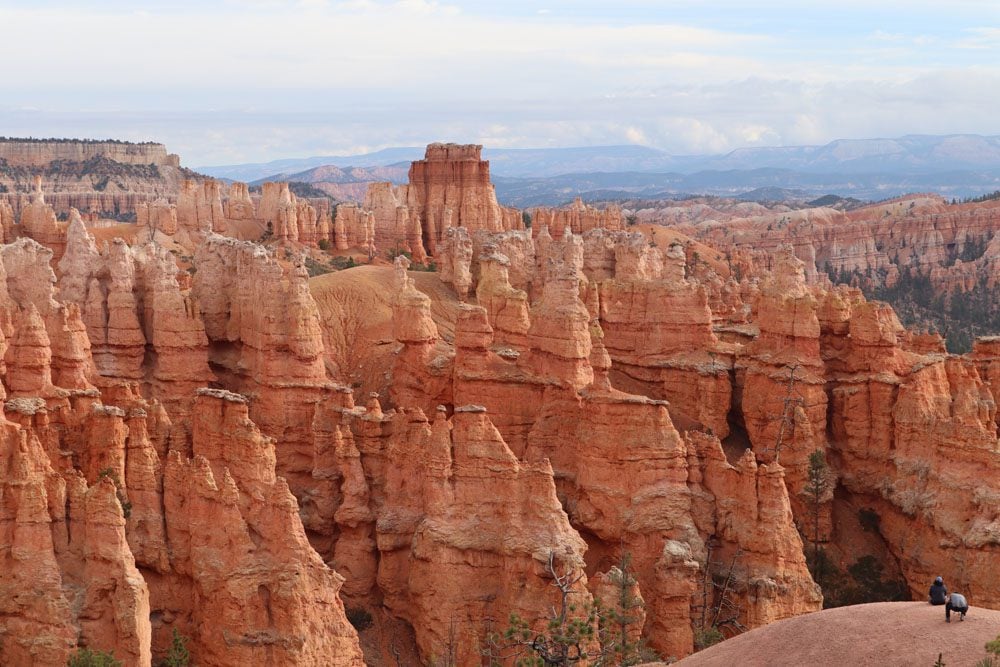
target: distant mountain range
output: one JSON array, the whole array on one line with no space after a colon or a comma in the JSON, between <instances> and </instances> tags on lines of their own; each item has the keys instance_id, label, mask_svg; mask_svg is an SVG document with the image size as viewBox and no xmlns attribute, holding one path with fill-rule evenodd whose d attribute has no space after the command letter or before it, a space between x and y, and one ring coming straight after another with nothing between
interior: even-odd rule
<instances>
[{"instance_id":1,"label":"distant mountain range","mask_svg":"<svg viewBox=\"0 0 1000 667\"><path fill-rule=\"evenodd\" d=\"M684 193L736 195L760 188L774 188L801 192L803 198L829 193L847 196L878 199L917 190L938 192L946 196L965 197L1000 189L1000 136L960 135L910 135L893 139L838 140L822 146L743 148L725 154L679 156L639 145L562 148L510 149L484 147L483 156L488 159L501 202L520 206L558 203L579 195L592 199L647 194L651 196ZM360 155L284 159L265 163L198 167L197 171L216 177L251 182L265 180L300 180L312 183L362 183L369 179L403 181L410 161L423 158L423 147L398 147Z\"/></svg>"},{"instance_id":2,"label":"distant mountain range","mask_svg":"<svg viewBox=\"0 0 1000 667\"><path fill-rule=\"evenodd\" d=\"M868 200L879 200L916 192L934 192L948 198L964 198L1000 190L1000 169L973 171L952 171L933 173L813 173L788 169L761 168L749 170L701 171L692 174L627 172L570 174L545 178L522 178L494 177L498 199L506 205L521 207L561 204L579 196L589 201L603 201L625 199L666 199L695 194L714 195L756 201L806 200L829 194Z\"/></svg>"}]
</instances>

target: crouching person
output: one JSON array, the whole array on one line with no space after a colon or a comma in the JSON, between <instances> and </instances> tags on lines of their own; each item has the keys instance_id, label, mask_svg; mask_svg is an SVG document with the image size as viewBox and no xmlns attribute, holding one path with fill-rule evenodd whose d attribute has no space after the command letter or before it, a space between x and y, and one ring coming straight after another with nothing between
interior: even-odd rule
<instances>
[{"instance_id":1,"label":"crouching person","mask_svg":"<svg viewBox=\"0 0 1000 667\"><path fill-rule=\"evenodd\" d=\"M968 604L966 598L961 594L957 592L953 592L949 597L946 606L946 622L950 622L950 617L952 610L960 615L960 620L964 621L965 616L968 611Z\"/></svg>"}]
</instances>

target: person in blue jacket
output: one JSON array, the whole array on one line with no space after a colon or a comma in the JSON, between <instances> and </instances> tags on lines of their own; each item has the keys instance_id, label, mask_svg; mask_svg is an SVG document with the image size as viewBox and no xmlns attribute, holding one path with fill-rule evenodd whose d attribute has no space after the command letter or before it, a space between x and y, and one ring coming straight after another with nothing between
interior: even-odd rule
<instances>
[{"instance_id":1,"label":"person in blue jacket","mask_svg":"<svg viewBox=\"0 0 1000 667\"><path fill-rule=\"evenodd\" d=\"M945 585L944 585L942 577L938 576L935 579L929 590L929 602L933 605L945 605L947 601L948 591Z\"/></svg>"}]
</instances>

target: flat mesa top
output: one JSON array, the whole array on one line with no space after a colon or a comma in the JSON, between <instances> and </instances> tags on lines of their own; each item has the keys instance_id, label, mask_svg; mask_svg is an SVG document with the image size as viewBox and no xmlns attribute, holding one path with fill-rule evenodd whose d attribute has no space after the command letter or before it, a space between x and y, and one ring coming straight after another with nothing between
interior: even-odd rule
<instances>
[{"instance_id":1,"label":"flat mesa top","mask_svg":"<svg viewBox=\"0 0 1000 667\"><path fill-rule=\"evenodd\" d=\"M427 146L424 159L428 161L447 161L468 160L481 161L481 153L483 146L474 144L436 143L432 143Z\"/></svg>"}]
</instances>

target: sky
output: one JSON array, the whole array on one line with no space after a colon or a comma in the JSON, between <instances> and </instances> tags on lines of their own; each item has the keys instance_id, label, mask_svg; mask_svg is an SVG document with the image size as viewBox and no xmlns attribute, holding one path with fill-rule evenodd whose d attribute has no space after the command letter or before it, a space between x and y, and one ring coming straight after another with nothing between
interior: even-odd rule
<instances>
[{"instance_id":1,"label":"sky","mask_svg":"<svg viewBox=\"0 0 1000 667\"><path fill-rule=\"evenodd\" d=\"M995 0L835 0L596 1L582 0L469 2L420 0L204 0L73 2L62 0L0 1L0 61L5 64L0 85L0 135L105 138L164 142L188 166L220 165L296 157L355 154L392 146L417 146L440 140L508 148L640 144L677 154L719 153L742 147L817 144L844 138L896 137L906 134L1000 133L1000 3Z\"/></svg>"}]
</instances>

